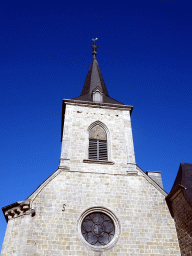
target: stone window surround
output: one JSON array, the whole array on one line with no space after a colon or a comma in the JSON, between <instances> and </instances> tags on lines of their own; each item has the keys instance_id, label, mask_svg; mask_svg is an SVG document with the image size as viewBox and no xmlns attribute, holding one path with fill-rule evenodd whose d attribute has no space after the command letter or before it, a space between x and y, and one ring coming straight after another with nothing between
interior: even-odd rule
<instances>
[{"instance_id":1,"label":"stone window surround","mask_svg":"<svg viewBox=\"0 0 192 256\"><path fill-rule=\"evenodd\" d=\"M86 147L85 150L85 159L87 159L86 161L84 159L83 162L93 162L93 161L99 163L103 163L107 164L107 163L111 164L115 164L111 161L111 144L110 133L106 125L102 122L98 120L90 124L87 130L86 140L85 147ZM95 160L87 161L87 160L91 160L89 158L89 134L91 129L95 126L98 125L102 127L106 133L107 137L107 147L108 161L100 160Z\"/></svg>"},{"instance_id":2,"label":"stone window surround","mask_svg":"<svg viewBox=\"0 0 192 256\"><path fill-rule=\"evenodd\" d=\"M103 251L107 250L111 248L115 245L117 241L120 236L120 229L121 231L119 219L116 216L112 211L102 206L97 206L95 207L91 207L85 210L80 216L77 223L77 229L78 235L81 241L85 246L94 251ZM111 242L104 246L95 246L88 243L84 238L81 232L81 226L83 221L85 217L91 213L95 213L93 212L101 212L106 214L107 215L112 219L115 226L115 234Z\"/></svg>"}]
</instances>

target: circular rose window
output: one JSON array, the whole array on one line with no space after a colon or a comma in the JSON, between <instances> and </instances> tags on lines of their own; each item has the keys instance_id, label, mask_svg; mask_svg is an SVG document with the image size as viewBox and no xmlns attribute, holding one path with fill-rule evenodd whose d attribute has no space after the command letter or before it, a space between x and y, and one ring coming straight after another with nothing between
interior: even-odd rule
<instances>
[{"instance_id":1,"label":"circular rose window","mask_svg":"<svg viewBox=\"0 0 192 256\"><path fill-rule=\"evenodd\" d=\"M83 220L81 226L81 232L85 240L90 244L96 246L104 246L111 242L114 237L115 233L115 226L113 221L109 216L102 212L95 212L88 214Z\"/></svg>"},{"instance_id":2,"label":"circular rose window","mask_svg":"<svg viewBox=\"0 0 192 256\"><path fill-rule=\"evenodd\" d=\"M83 212L80 216L78 220L78 233L80 238L83 243L91 249L95 251L102 251L107 250L113 247L117 241L120 235L120 225L119 221L113 212L110 210L101 206L95 206L97 207L93 207L89 208Z\"/></svg>"}]
</instances>

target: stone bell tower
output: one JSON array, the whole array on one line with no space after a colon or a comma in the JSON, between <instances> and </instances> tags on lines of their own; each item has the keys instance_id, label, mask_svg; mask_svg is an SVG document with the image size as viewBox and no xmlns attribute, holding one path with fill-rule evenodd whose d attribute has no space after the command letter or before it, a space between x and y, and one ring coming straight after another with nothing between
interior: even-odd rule
<instances>
[{"instance_id":1,"label":"stone bell tower","mask_svg":"<svg viewBox=\"0 0 192 256\"><path fill-rule=\"evenodd\" d=\"M97 47L94 41L93 46L93 58L84 84L80 96L70 100L63 100L62 119L62 149L61 153L60 166L66 166L80 170L93 169L87 163L101 164L110 165L110 169L109 173L126 173L129 171L135 173L136 169L134 150L130 117L133 107L125 105L110 97L109 95L96 59L96 51ZM105 172L103 169L103 165L97 165L97 170L102 169L101 172ZM102 152L101 148L103 148L103 154L106 155L102 157ZM104 136L103 139L98 136ZM103 146L98 146L102 143Z\"/></svg>"},{"instance_id":2,"label":"stone bell tower","mask_svg":"<svg viewBox=\"0 0 192 256\"><path fill-rule=\"evenodd\" d=\"M97 47L93 39L93 58L86 78L80 96L72 99L63 100L62 111L62 127L61 138L62 144L60 164L57 170L32 193L26 200L3 207L3 211L8 224L2 250L2 256L36 256L49 255L54 256L58 255L105 256L126 256L145 255L149 256L160 255L181 255L176 234L175 225L165 201L167 194L162 187L146 174L136 165L132 135L131 121L130 117L133 107L124 104L110 97L96 59Z\"/></svg>"}]
</instances>

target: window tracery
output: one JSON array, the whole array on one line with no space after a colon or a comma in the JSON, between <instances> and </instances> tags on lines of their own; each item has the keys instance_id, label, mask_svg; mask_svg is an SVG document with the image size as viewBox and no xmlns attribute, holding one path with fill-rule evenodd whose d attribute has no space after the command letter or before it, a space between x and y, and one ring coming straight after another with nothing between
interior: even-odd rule
<instances>
[{"instance_id":1,"label":"window tracery","mask_svg":"<svg viewBox=\"0 0 192 256\"><path fill-rule=\"evenodd\" d=\"M95 212L86 216L83 221L81 227L81 231L84 238L89 244L96 246L104 246L111 242L114 236L115 232L115 226L112 219L107 215L105 213L99 212Z\"/></svg>"}]
</instances>

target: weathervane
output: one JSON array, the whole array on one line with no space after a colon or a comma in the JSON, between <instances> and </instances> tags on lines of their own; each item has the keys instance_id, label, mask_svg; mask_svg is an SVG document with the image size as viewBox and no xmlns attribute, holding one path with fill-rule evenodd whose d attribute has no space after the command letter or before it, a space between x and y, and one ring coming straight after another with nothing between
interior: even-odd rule
<instances>
[{"instance_id":1,"label":"weathervane","mask_svg":"<svg viewBox=\"0 0 192 256\"><path fill-rule=\"evenodd\" d=\"M96 45L95 41L99 39L97 38L93 39L92 38L93 44L94 45L90 45L92 48L93 53L92 51L93 58L94 57L96 57L97 53L97 48L98 48L100 47Z\"/></svg>"}]
</instances>

